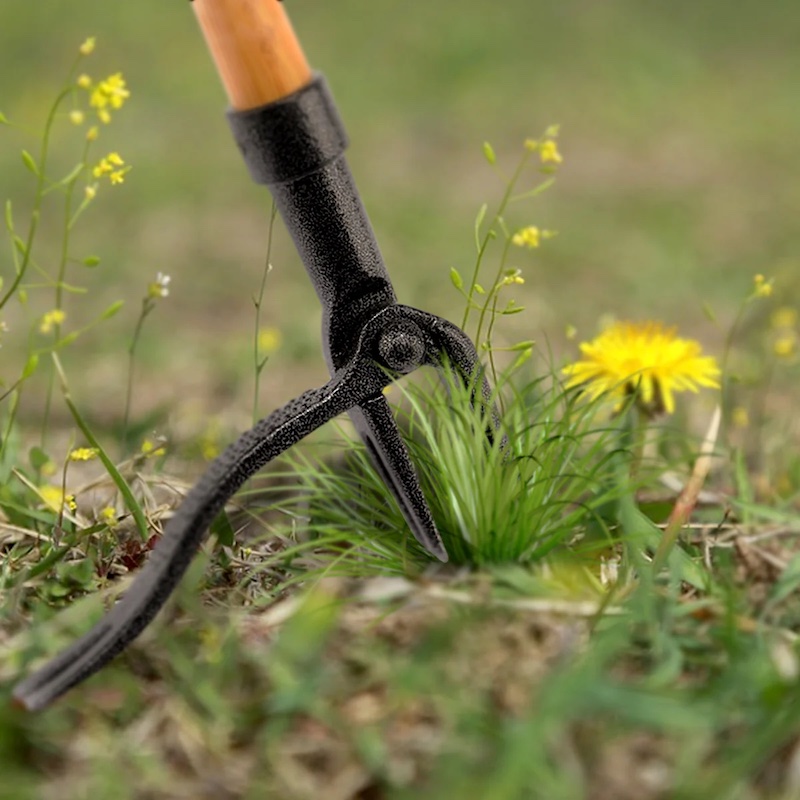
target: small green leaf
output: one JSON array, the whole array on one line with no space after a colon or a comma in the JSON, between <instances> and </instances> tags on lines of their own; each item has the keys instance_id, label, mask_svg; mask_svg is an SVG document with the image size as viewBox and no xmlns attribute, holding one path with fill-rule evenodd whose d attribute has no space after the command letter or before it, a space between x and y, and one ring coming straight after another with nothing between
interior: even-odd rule
<instances>
[{"instance_id":1,"label":"small green leaf","mask_svg":"<svg viewBox=\"0 0 800 800\"><path fill-rule=\"evenodd\" d=\"M5 223L7 228L10 233L13 233L14 228L13 223L12 205L12 201L8 199L5 205Z\"/></svg>"},{"instance_id":2,"label":"small green leaf","mask_svg":"<svg viewBox=\"0 0 800 800\"><path fill-rule=\"evenodd\" d=\"M463 289L463 280L461 275L455 267L451 267L450 272L450 279L455 288L459 290Z\"/></svg>"},{"instance_id":3,"label":"small green leaf","mask_svg":"<svg viewBox=\"0 0 800 800\"><path fill-rule=\"evenodd\" d=\"M21 380L24 380L30 377L35 371L38 366L39 360L39 356L33 352L28 358L21 375Z\"/></svg>"},{"instance_id":4,"label":"small green leaf","mask_svg":"<svg viewBox=\"0 0 800 800\"><path fill-rule=\"evenodd\" d=\"M485 294L485 290L483 286L477 283L475 283L473 287L473 288L476 293L480 295L484 295Z\"/></svg>"},{"instance_id":5,"label":"small green leaf","mask_svg":"<svg viewBox=\"0 0 800 800\"><path fill-rule=\"evenodd\" d=\"M512 351L516 351L525 350L531 348L535 345L535 340L526 340L513 345L508 349Z\"/></svg>"},{"instance_id":6,"label":"small green leaf","mask_svg":"<svg viewBox=\"0 0 800 800\"><path fill-rule=\"evenodd\" d=\"M35 446L29 450L29 460L32 468L38 472L46 465L50 463L51 459L45 451L41 447Z\"/></svg>"},{"instance_id":7,"label":"small green leaf","mask_svg":"<svg viewBox=\"0 0 800 800\"><path fill-rule=\"evenodd\" d=\"M517 357L513 363L511 367L511 371L515 371L523 364L530 359L532 355L533 349L532 347L527 347L529 348L523 350Z\"/></svg>"},{"instance_id":8,"label":"small green leaf","mask_svg":"<svg viewBox=\"0 0 800 800\"><path fill-rule=\"evenodd\" d=\"M100 263L100 258L96 256L90 256L83 259L82 264L87 267L92 268L97 267Z\"/></svg>"},{"instance_id":9,"label":"small green leaf","mask_svg":"<svg viewBox=\"0 0 800 800\"><path fill-rule=\"evenodd\" d=\"M13 235L13 241L16 248L20 253L24 257L27 251L27 247L25 243L22 238L16 235Z\"/></svg>"},{"instance_id":10,"label":"small green leaf","mask_svg":"<svg viewBox=\"0 0 800 800\"><path fill-rule=\"evenodd\" d=\"M6 124L6 125L10 124L10 122L6 116L1 112L0 113L0 124Z\"/></svg>"},{"instance_id":11,"label":"small green leaf","mask_svg":"<svg viewBox=\"0 0 800 800\"><path fill-rule=\"evenodd\" d=\"M795 554L791 559L773 587L769 600L770 604L775 604L785 599L796 592L800 586L800 554Z\"/></svg>"},{"instance_id":12,"label":"small green leaf","mask_svg":"<svg viewBox=\"0 0 800 800\"><path fill-rule=\"evenodd\" d=\"M99 320L105 320L110 318L117 314L124 304L124 301L119 301L112 303L101 315Z\"/></svg>"},{"instance_id":13,"label":"small green leaf","mask_svg":"<svg viewBox=\"0 0 800 800\"><path fill-rule=\"evenodd\" d=\"M233 547L235 539L234 530L227 514L223 510L215 519L210 527L210 531L215 535L220 545L226 547Z\"/></svg>"},{"instance_id":14,"label":"small green leaf","mask_svg":"<svg viewBox=\"0 0 800 800\"><path fill-rule=\"evenodd\" d=\"M520 313L525 310L522 306L510 306L499 312L503 315L511 315Z\"/></svg>"},{"instance_id":15,"label":"small green leaf","mask_svg":"<svg viewBox=\"0 0 800 800\"><path fill-rule=\"evenodd\" d=\"M489 164L493 164L496 162L496 158L494 150L489 142L483 142L483 152L485 157Z\"/></svg>"},{"instance_id":16,"label":"small green leaf","mask_svg":"<svg viewBox=\"0 0 800 800\"><path fill-rule=\"evenodd\" d=\"M34 158L28 151L23 149L21 152L21 156L23 163L29 171L31 171L35 176L39 177L39 172Z\"/></svg>"}]
</instances>

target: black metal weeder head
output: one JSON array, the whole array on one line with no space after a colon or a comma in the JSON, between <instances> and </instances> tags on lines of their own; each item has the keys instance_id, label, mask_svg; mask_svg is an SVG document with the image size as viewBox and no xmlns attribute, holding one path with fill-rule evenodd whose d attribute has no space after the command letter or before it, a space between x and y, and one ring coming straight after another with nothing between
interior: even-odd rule
<instances>
[{"instance_id":1,"label":"black metal weeder head","mask_svg":"<svg viewBox=\"0 0 800 800\"><path fill-rule=\"evenodd\" d=\"M419 480L382 391L395 376L406 374L424 365L453 370L467 386L479 385L483 403L491 403L490 386L482 376L474 345L462 330L442 318L399 304L344 156L347 139L332 98L321 76L315 75L309 84L290 95L252 110L229 112L229 121L254 181L268 184L323 306L323 348L332 379L324 386L305 392L255 425L214 461L165 526L163 536L123 599L90 631L15 688L12 697L28 710L40 709L100 669L125 648L156 615L182 577L214 518L245 481L271 460L343 411L349 414L378 471L397 502L415 538L437 559L447 562L447 554L420 486Z\"/></svg>"}]
</instances>

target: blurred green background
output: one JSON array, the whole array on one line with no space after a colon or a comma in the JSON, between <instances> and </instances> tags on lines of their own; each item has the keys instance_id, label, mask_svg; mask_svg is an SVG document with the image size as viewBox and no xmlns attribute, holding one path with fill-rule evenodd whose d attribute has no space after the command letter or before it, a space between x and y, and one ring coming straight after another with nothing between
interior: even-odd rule
<instances>
[{"instance_id":1,"label":"blurred green background","mask_svg":"<svg viewBox=\"0 0 800 800\"><path fill-rule=\"evenodd\" d=\"M724 334L756 272L777 277L775 304L795 304L800 294L798 261L800 194L800 11L795 0L589 0L474 2L459 0L287 1L287 6L312 64L327 75L352 138L349 158L401 300L459 320L463 304L447 280L451 265L468 274L473 258L472 225L478 207L498 200L503 187L480 153L483 140L491 141L505 170L517 160L522 141L559 122L564 163L556 186L531 205L514 211L509 222L557 229L560 235L535 252L514 254L527 280L520 293L528 311L508 320L500 335L510 340L533 338L559 352L575 352L563 333L569 323L590 338L602 314L675 323L719 356ZM250 183L224 120L225 98L187 2L99 3L89 0L0 3L0 111L35 132L82 39L95 34L99 45L85 67L96 79L121 69L133 93L130 103L103 132L96 153L119 150L133 168L124 186L104 192L79 229L72 252L101 256L100 268L69 276L92 290L69 301L70 319L86 319L120 296L129 302L125 310L66 360L76 393L97 415L120 416L125 372L124 347L133 329L141 295L158 270L172 275L171 294L146 323L135 401L140 412L168 402L186 418L228 410L238 423L250 416L253 304L265 258L269 192ZM318 346L319 304L283 229L275 241L263 323L281 328L285 343L264 373L264 410L327 378ZM29 135L0 128L0 196L12 196L20 220L32 187L18 150L36 148ZM65 122L58 130L64 161L81 136ZM13 309L3 358L8 366L16 358ZM38 414L37 384L26 394L25 414ZM718 326L703 316L704 301L717 310ZM41 311L53 304L42 296Z\"/></svg>"}]
</instances>

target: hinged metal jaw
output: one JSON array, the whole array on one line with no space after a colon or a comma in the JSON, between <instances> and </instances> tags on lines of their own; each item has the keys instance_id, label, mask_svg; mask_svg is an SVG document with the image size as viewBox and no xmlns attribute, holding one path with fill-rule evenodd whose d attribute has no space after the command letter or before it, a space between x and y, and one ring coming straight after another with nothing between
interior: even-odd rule
<instances>
[{"instance_id":1,"label":"hinged metal jaw","mask_svg":"<svg viewBox=\"0 0 800 800\"><path fill-rule=\"evenodd\" d=\"M394 378L426 365L451 370L491 409L491 387L482 375L475 347L463 331L444 319L398 303L370 226L343 155L347 140L332 99L319 75L296 94L256 110L229 114L234 134L254 178L269 185L323 306L323 348L332 378L324 386L306 391L246 432L212 463L166 525L162 537L123 599L90 631L15 688L13 699L28 710L40 709L100 669L124 649L155 616L181 579L214 518L245 481L278 455L339 414L347 411L418 542L437 559L447 562L447 554L420 486L419 480L382 391ZM487 434L498 425L496 412L490 409Z\"/></svg>"}]
</instances>

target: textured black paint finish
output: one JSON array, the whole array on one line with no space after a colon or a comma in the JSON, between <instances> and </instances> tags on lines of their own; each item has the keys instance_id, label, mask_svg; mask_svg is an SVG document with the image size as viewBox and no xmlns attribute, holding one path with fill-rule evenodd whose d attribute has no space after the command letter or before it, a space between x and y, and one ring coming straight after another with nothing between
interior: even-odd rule
<instances>
[{"instance_id":1,"label":"textured black paint finish","mask_svg":"<svg viewBox=\"0 0 800 800\"><path fill-rule=\"evenodd\" d=\"M325 386L306 392L262 420L215 460L166 525L164 534L123 599L92 630L14 689L13 698L27 709L39 709L102 668L135 638L159 611L183 575L215 517L246 480L274 458L337 415L348 411L378 470L420 544L442 562L448 558L410 458L382 392L392 378L425 365L451 370L487 404L491 405L491 389L481 372L475 347L463 331L439 317L397 303L383 260L343 155L346 139L332 100L319 76L308 87L285 99L255 111L229 115L234 133L256 181L268 183L323 306L323 347L332 378ZM498 423L496 411L486 425L490 438Z\"/></svg>"}]
</instances>

